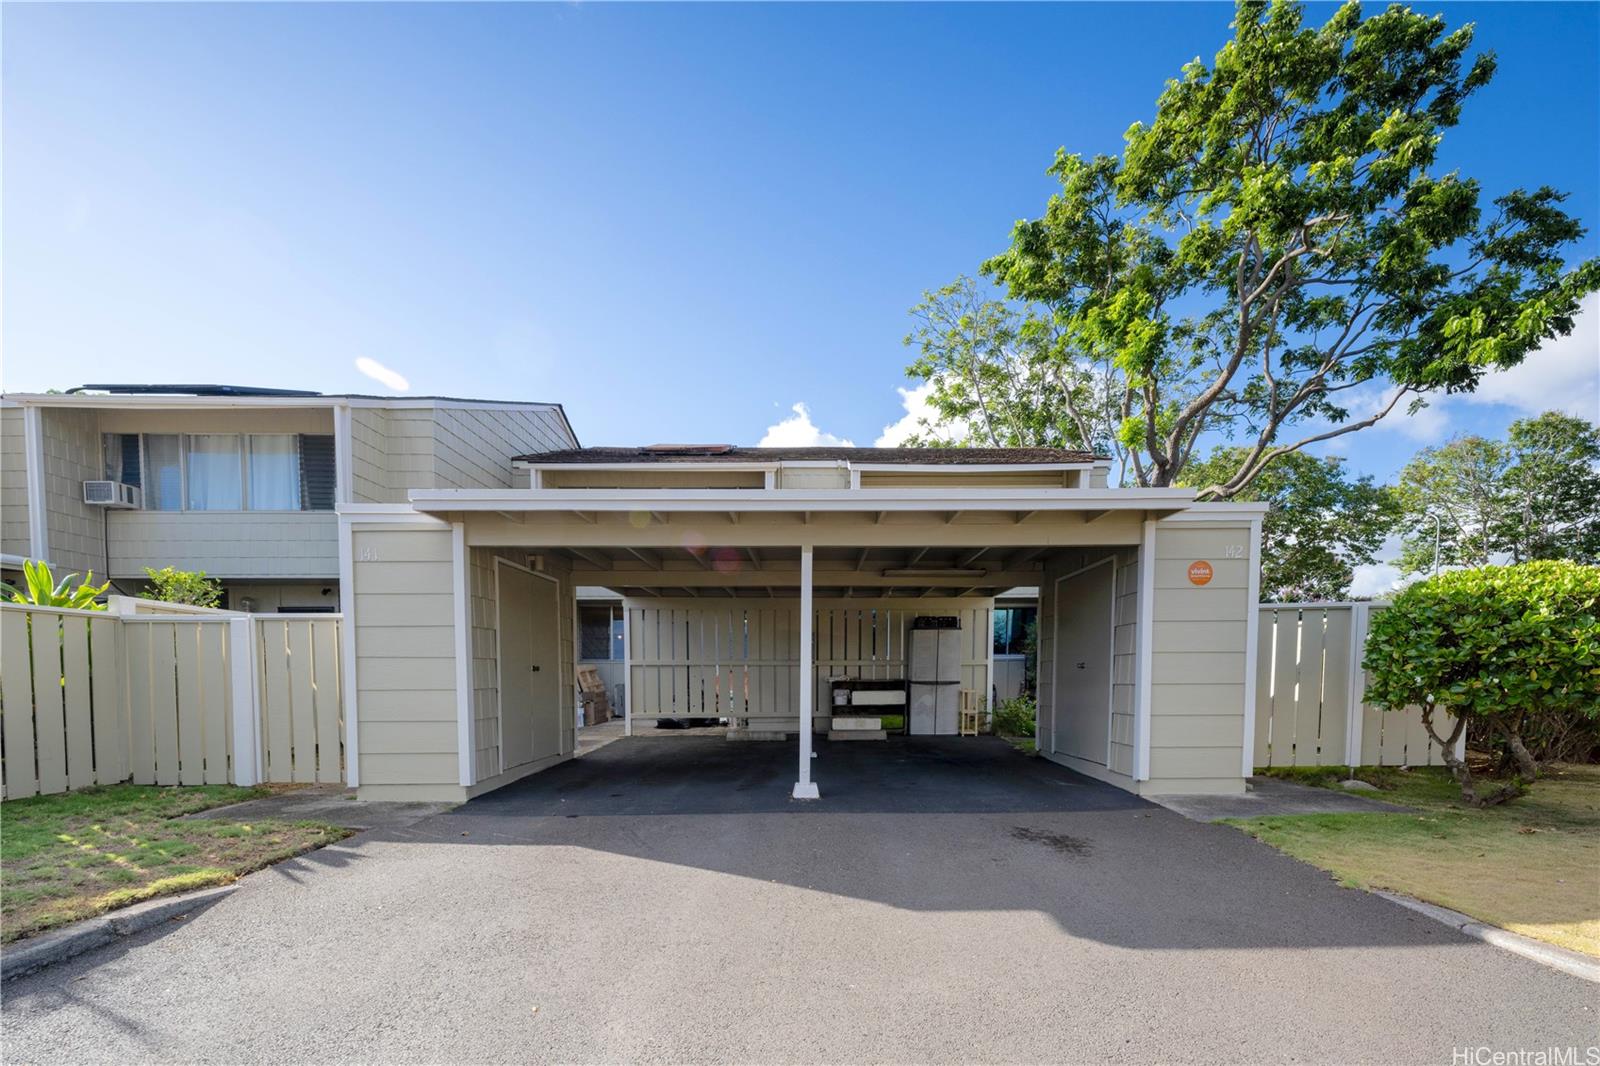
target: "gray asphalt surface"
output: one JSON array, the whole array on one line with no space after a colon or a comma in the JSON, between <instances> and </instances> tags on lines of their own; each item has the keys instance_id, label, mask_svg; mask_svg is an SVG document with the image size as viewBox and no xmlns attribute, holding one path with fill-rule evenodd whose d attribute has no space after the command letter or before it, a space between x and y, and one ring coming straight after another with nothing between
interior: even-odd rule
<instances>
[{"instance_id":1,"label":"gray asphalt surface","mask_svg":"<svg viewBox=\"0 0 1600 1066\"><path fill-rule=\"evenodd\" d=\"M248 878L234 895L192 918L4 986L2 1055L6 1062L1148 1062L1451 1062L1453 1048L1584 1047L1598 1042L1596 987L1502 952L1376 897L1349 890L1227 827L1199 824L986 739L819 745L820 804L788 801L795 747L676 736L625 739L508 789L404 829L366 834Z\"/></svg>"}]
</instances>

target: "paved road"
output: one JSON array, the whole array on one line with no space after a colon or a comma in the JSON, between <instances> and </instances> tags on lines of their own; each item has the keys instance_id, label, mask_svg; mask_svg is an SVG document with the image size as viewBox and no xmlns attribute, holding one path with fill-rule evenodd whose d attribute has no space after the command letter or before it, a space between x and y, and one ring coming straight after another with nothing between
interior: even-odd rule
<instances>
[{"instance_id":1,"label":"paved road","mask_svg":"<svg viewBox=\"0 0 1600 1066\"><path fill-rule=\"evenodd\" d=\"M1597 988L1484 945L1370 895L1339 889L1325 876L1223 827L1200 824L984 740L822 746L819 805L786 800L794 748L685 737L625 739L515 787L402 830L367 834L247 879L238 893L187 921L4 986L2 1058L7 1062L366 1062L681 1061L756 1062L1365 1061L1450 1063L1452 1047L1537 1048L1597 1043Z\"/></svg>"}]
</instances>

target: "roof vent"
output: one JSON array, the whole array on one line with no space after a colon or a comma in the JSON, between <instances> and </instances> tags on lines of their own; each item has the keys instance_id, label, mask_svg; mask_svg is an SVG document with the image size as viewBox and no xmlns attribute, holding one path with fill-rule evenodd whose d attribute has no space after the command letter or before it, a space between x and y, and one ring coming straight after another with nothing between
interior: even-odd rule
<instances>
[{"instance_id":1,"label":"roof vent","mask_svg":"<svg viewBox=\"0 0 1600 1066\"><path fill-rule=\"evenodd\" d=\"M641 453L656 455L681 455L688 456L699 455L708 456L729 454L734 446L726 444L653 444L640 449Z\"/></svg>"}]
</instances>

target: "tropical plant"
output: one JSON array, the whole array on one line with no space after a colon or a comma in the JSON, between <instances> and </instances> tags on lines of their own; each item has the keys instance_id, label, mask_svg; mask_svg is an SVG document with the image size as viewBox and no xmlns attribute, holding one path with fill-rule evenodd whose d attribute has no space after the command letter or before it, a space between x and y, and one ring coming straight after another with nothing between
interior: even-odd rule
<instances>
[{"instance_id":1,"label":"tropical plant","mask_svg":"<svg viewBox=\"0 0 1600 1066\"><path fill-rule=\"evenodd\" d=\"M21 591L7 582L4 587L12 602L40 606L92 610L105 610L105 605L95 601L109 589L109 581L98 586L92 585L93 571L86 580L74 586L80 574L71 572L56 582L48 565L42 561L25 560L23 566L25 586Z\"/></svg>"},{"instance_id":2,"label":"tropical plant","mask_svg":"<svg viewBox=\"0 0 1600 1066\"><path fill-rule=\"evenodd\" d=\"M1366 701L1397 712L1415 704L1467 802L1477 807L1502 803L1522 793L1538 775L1538 765L1524 738L1552 721L1593 720L1600 714L1600 568L1555 560L1520 564L1451 571L1408 587L1372 618L1363 662L1369 676ZM1456 755L1456 743L1471 722L1504 748L1515 771L1510 780L1491 791L1480 791L1467 762ZM1444 715L1455 716L1446 733Z\"/></svg>"},{"instance_id":3,"label":"tropical plant","mask_svg":"<svg viewBox=\"0 0 1600 1066\"><path fill-rule=\"evenodd\" d=\"M146 598L210 609L222 601L223 591L221 583L214 579L209 579L204 571L181 571L169 566L158 570L146 567L145 571L150 581L145 591Z\"/></svg>"},{"instance_id":4,"label":"tropical plant","mask_svg":"<svg viewBox=\"0 0 1600 1066\"><path fill-rule=\"evenodd\" d=\"M1019 696L1000 702L993 715L993 732L998 735L1016 737L1031 737L1035 736L1036 720L1036 703L1031 697Z\"/></svg>"},{"instance_id":5,"label":"tropical plant","mask_svg":"<svg viewBox=\"0 0 1600 1066\"><path fill-rule=\"evenodd\" d=\"M908 372L937 382L929 401L938 417L1021 430L1023 442L1071 439L1098 446L1105 437L1140 486L1175 485L1201 446L1223 438L1242 442L1241 462L1199 491L1203 498L1233 499L1282 455L1370 426L1394 411L1414 409L1436 394L1473 391L1487 373L1519 364L1547 340L1570 333L1582 296L1600 287L1600 260L1566 263L1584 228L1561 208L1566 195L1548 187L1506 190L1488 203L1475 177L1436 167L1446 133L1460 122L1466 101L1494 76L1494 54L1473 51L1474 30L1394 4L1365 19L1359 2L1344 3L1322 27L1304 25L1302 6L1283 1L1239 3L1232 36L1209 65L1196 58L1160 94L1152 121L1130 126L1121 154L1086 157L1060 150L1050 171L1061 184L1040 218L1016 223L1010 248L982 265L1017 308L1003 315L956 293L958 308L916 341L923 354Z\"/></svg>"}]
</instances>

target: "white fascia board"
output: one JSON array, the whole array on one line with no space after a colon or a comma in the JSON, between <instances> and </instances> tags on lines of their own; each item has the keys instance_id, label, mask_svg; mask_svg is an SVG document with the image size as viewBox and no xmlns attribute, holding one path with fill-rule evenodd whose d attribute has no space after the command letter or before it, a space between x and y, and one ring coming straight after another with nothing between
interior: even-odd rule
<instances>
[{"instance_id":1,"label":"white fascia board","mask_svg":"<svg viewBox=\"0 0 1600 1066\"><path fill-rule=\"evenodd\" d=\"M790 512L796 510L831 511L1020 510L1040 511L1181 509L1193 506L1193 492L1187 489L1082 489L994 488L965 486L945 488L906 488L878 490L870 494L846 489L627 489L495 489L411 490L408 495L411 505L421 512L448 511L704 511Z\"/></svg>"},{"instance_id":2,"label":"white fascia board","mask_svg":"<svg viewBox=\"0 0 1600 1066\"><path fill-rule=\"evenodd\" d=\"M6 399L24 406L39 407L138 409L229 409L249 407L284 408L313 408L332 407L345 402L344 398L328 396L291 397L265 396L214 397L208 396L100 394L95 393L57 394L9 394Z\"/></svg>"},{"instance_id":3,"label":"white fascia board","mask_svg":"<svg viewBox=\"0 0 1600 1066\"><path fill-rule=\"evenodd\" d=\"M175 394L52 393L46 394L11 393L3 397L5 406L134 409L227 409L257 407L270 408L317 408L330 407L419 409L428 408L486 410L557 410L560 404L545 402L504 402L457 400L439 400L403 397L352 397L337 395L302 396L190 396Z\"/></svg>"},{"instance_id":4,"label":"white fascia board","mask_svg":"<svg viewBox=\"0 0 1600 1066\"><path fill-rule=\"evenodd\" d=\"M1164 517L1161 522L1191 522L1224 521L1230 519L1258 519L1269 511L1270 504L1263 502L1229 502L1225 503L1211 502L1198 502L1192 504L1182 512Z\"/></svg>"}]
</instances>

